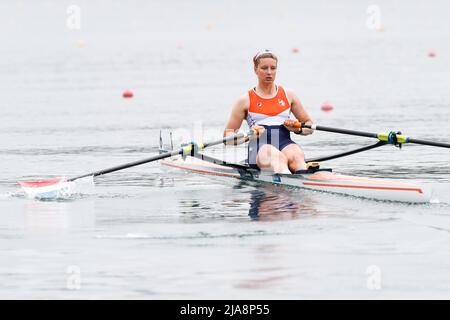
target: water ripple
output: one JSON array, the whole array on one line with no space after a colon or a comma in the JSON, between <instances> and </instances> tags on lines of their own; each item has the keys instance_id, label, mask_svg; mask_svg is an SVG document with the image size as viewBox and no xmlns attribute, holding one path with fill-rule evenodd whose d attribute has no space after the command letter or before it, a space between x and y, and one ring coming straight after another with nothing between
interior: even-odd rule
<instances>
[{"instance_id":1,"label":"water ripple","mask_svg":"<svg viewBox=\"0 0 450 320\"><path fill-rule=\"evenodd\" d=\"M197 232L196 234L188 235L162 235L156 236L148 234L142 233L129 233L121 235L96 235L95 238L100 239L133 240L184 240L209 239L232 238L243 238L265 236L278 236L287 235L290 233L276 232L269 232L265 230L256 230L252 232L232 233L219 233Z\"/></svg>"},{"instance_id":2,"label":"water ripple","mask_svg":"<svg viewBox=\"0 0 450 320\"><path fill-rule=\"evenodd\" d=\"M158 147L146 147L128 146L124 145L119 147L117 146L113 147L109 146L91 146L69 147L45 148L30 148L10 149L6 149L0 150L0 154L7 155L31 156L44 155L69 155L94 154L105 153L112 154L116 156L122 154L132 154L137 153L142 154L142 157L150 157L158 152Z\"/></svg>"}]
</instances>

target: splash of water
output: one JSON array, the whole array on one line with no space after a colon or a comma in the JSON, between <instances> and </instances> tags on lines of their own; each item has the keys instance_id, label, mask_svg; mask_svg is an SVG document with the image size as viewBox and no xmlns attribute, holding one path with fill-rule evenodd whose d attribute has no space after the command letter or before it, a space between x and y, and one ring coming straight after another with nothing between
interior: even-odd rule
<instances>
[{"instance_id":1,"label":"splash of water","mask_svg":"<svg viewBox=\"0 0 450 320\"><path fill-rule=\"evenodd\" d=\"M61 200L67 200L79 197L84 194L89 193L93 189L94 185L94 181L93 176L89 176L75 181L68 181L64 178L62 178L57 182L53 184L40 187L32 187L22 186L25 193L28 198L40 200L44 201Z\"/></svg>"}]
</instances>

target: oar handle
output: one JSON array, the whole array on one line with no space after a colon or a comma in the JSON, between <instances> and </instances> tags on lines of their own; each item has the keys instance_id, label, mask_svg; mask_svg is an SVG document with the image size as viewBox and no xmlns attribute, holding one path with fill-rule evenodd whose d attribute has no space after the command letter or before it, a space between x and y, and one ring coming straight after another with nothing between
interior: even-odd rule
<instances>
[{"instance_id":1,"label":"oar handle","mask_svg":"<svg viewBox=\"0 0 450 320\"><path fill-rule=\"evenodd\" d=\"M365 137L374 138L389 144L399 145L409 143L439 147L450 148L450 144L446 143L415 139L408 136L393 132L385 133L386 132L378 133L373 133L361 131L352 130L337 128L316 125L314 124L310 125L308 124L297 122L294 123L294 127L299 128L306 128L316 130L349 135Z\"/></svg>"},{"instance_id":2,"label":"oar handle","mask_svg":"<svg viewBox=\"0 0 450 320\"><path fill-rule=\"evenodd\" d=\"M247 133L241 133L234 135L228 136L216 141L209 142L203 143L196 143L192 142L180 149L171 152L159 154L151 157L116 166L101 170L85 174L75 177L69 179L66 181L72 181L86 177L91 176L98 176L106 174L128 168L151 162L167 158L178 155L188 155L194 152L202 150L208 147L225 143L229 142L234 140L239 141L245 138L250 137L254 135L254 131L251 130Z\"/></svg>"}]
</instances>

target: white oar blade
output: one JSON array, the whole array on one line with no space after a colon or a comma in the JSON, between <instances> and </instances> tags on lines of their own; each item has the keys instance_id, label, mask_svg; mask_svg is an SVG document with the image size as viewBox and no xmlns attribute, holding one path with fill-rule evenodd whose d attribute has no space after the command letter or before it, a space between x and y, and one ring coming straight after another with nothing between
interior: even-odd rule
<instances>
[{"instance_id":1,"label":"white oar blade","mask_svg":"<svg viewBox=\"0 0 450 320\"><path fill-rule=\"evenodd\" d=\"M73 183L68 181L64 178L57 178L53 179L36 181L28 181L18 182L28 197L43 200L49 200L61 198L65 198L70 196Z\"/></svg>"}]
</instances>

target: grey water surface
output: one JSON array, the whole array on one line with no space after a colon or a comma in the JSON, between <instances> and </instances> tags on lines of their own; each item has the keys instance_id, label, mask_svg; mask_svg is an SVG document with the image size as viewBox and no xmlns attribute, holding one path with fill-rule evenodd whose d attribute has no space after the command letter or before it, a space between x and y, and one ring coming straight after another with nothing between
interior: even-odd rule
<instances>
[{"instance_id":1,"label":"grey water surface","mask_svg":"<svg viewBox=\"0 0 450 320\"><path fill-rule=\"evenodd\" d=\"M252 185L229 179L188 173L151 163L96 178L94 185L85 182L71 198L54 201L28 200L16 181L64 176L69 177L148 157L158 152L160 129L164 129L165 142L171 130L178 146L183 139L219 139L235 100L256 83L251 60L255 52L269 47L279 55L278 83L295 90L315 122L324 125L375 132L394 130L422 139L450 142L450 26L448 1L238 1L30 1L1 1L0 6L0 120L0 299L278 299L357 298L361 299L450 298L450 150L416 145L405 145L402 150L389 146L323 164L345 174L417 181L434 190L433 203L422 205L383 202L266 185ZM318 132L309 137L294 136L309 157L336 152L373 143L368 139ZM377 9L383 26L374 31L366 22ZM68 23L74 12L80 12L80 28ZM334 106L333 112L323 112L319 106L329 100ZM133 99L122 99L124 89L132 89ZM220 146L208 152L221 156ZM240 146L237 152L243 158L246 149Z\"/></svg>"}]
</instances>

